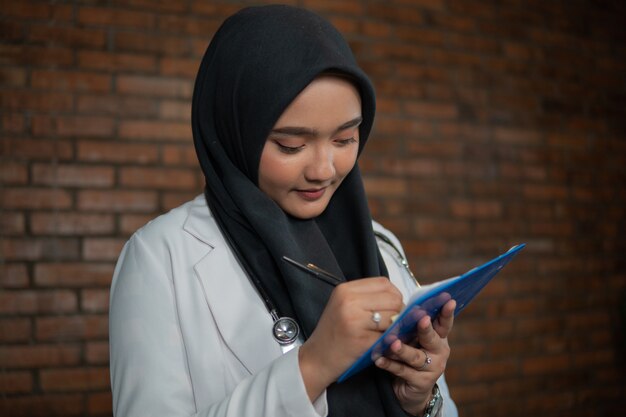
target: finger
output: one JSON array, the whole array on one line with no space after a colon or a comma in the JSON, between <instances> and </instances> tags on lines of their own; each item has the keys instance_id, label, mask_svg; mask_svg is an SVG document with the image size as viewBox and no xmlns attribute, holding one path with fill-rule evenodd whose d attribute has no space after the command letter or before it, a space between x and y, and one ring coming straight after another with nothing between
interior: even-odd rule
<instances>
[{"instance_id":1,"label":"finger","mask_svg":"<svg viewBox=\"0 0 626 417\"><path fill-rule=\"evenodd\" d=\"M447 338L453 326L454 320L454 314L456 307L456 300L449 300L443 307L440 313L437 317L433 324L434 329L437 334L442 338Z\"/></svg>"},{"instance_id":2,"label":"finger","mask_svg":"<svg viewBox=\"0 0 626 417\"><path fill-rule=\"evenodd\" d=\"M417 325L418 333L418 340L421 347L429 351L433 352L437 352L441 346L442 340L441 338L433 328L430 316L426 316L419 320Z\"/></svg>"},{"instance_id":3,"label":"finger","mask_svg":"<svg viewBox=\"0 0 626 417\"><path fill-rule=\"evenodd\" d=\"M411 386L420 391L427 391L433 382L432 380L432 376L416 370L410 366L400 361L393 360L386 357L380 357L375 361L375 365L379 368L385 370L407 382Z\"/></svg>"},{"instance_id":4,"label":"finger","mask_svg":"<svg viewBox=\"0 0 626 417\"><path fill-rule=\"evenodd\" d=\"M392 310L376 310L378 311L365 312L364 316L364 320L366 320L368 329L380 332L384 332L392 323L392 317L396 315L398 311Z\"/></svg>"},{"instance_id":5,"label":"finger","mask_svg":"<svg viewBox=\"0 0 626 417\"><path fill-rule=\"evenodd\" d=\"M424 350L402 343L399 339L390 346L390 355L386 356L396 361L402 362L418 371L426 371L432 360Z\"/></svg>"},{"instance_id":6,"label":"finger","mask_svg":"<svg viewBox=\"0 0 626 417\"><path fill-rule=\"evenodd\" d=\"M370 277L350 281L343 283L338 286L350 287L351 291L362 293L367 293L383 291L397 291L399 294L399 291L391 282L387 277Z\"/></svg>"}]
</instances>

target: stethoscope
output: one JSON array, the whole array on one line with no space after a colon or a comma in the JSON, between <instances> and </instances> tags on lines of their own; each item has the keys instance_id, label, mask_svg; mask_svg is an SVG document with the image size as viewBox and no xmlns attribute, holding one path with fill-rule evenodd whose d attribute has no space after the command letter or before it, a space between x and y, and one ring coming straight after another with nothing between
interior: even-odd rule
<instances>
[{"instance_id":1,"label":"stethoscope","mask_svg":"<svg viewBox=\"0 0 626 417\"><path fill-rule=\"evenodd\" d=\"M284 354L295 347L301 332L300 327L296 320L287 316L281 316L276 305L272 300L261 281L257 277L253 276L251 278L252 283L261 297L273 321L272 330L272 335L275 340L280 346ZM342 282L343 280L328 272L310 263L305 265L283 255L283 260L334 286ZM406 259L402 253L392 241L382 233L375 231L375 236L393 249L396 255L398 262L402 265L416 285L420 285L411 270Z\"/></svg>"}]
</instances>

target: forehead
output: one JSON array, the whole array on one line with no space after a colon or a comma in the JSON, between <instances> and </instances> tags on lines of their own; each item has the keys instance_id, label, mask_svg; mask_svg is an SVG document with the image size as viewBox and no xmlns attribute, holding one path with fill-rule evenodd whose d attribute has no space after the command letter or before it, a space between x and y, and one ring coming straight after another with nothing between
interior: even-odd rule
<instances>
[{"instance_id":1,"label":"forehead","mask_svg":"<svg viewBox=\"0 0 626 417\"><path fill-rule=\"evenodd\" d=\"M302 90L283 112L273 127L278 128L291 125L300 126L336 127L361 115L361 99L357 88L345 78L329 75L325 75L316 78Z\"/></svg>"}]
</instances>

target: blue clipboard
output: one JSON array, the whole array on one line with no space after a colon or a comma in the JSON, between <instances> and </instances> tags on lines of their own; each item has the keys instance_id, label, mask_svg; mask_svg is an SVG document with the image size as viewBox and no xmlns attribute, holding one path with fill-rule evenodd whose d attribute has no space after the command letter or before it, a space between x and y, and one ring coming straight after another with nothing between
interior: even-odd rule
<instances>
[{"instance_id":1,"label":"blue clipboard","mask_svg":"<svg viewBox=\"0 0 626 417\"><path fill-rule=\"evenodd\" d=\"M513 247L503 254L459 276L421 287L416 292L407 305L394 322L366 352L347 370L338 378L339 383L369 366L377 359L384 354L389 347L395 340L399 339L406 343L412 341L416 335L416 323L427 314L432 318L436 317L443 305L450 299L455 299L457 304L454 314L459 314L496 274L521 250L527 245L521 244Z\"/></svg>"}]
</instances>

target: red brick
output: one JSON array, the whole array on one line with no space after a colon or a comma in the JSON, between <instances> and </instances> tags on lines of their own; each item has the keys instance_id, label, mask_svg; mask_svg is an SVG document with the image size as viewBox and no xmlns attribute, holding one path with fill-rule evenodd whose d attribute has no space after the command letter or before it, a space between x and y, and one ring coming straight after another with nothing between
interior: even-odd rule
<instances>
[{"instance_id":1,"label":"red brick","mask_svg":"<svg viewBox=\"0 0 626 417\"><path fill-rule=\"evenodd\" d=\"M137 72L145 72L149 73L156 72L157 66L157 62L155 56L107 52L101 51L84 50L77 53L78 66L81 68L114 72L128 71ZM116 80L120 80L123 76L119 76Z\"/></svg>"},{"instance_id":2,"label":"red brick","mask_svg":"<svg viewBox=\"0 0 626 417\"><path fill-rule=\"evenodd\" d=\"M474 381L483 381L487 382L495 379L509 376L517 372L518 366L518 362L516 358L504 358L506 359L494 360L483 360L475 365L467 365L463 367L467 376L467 380Z\"/></svg>"},{"instance_id":3,"label":"red brick","mask_svg":"<svg viewBox=\"0 0 626 417\"><path fill-rule=\"evenodd\" d=\"M88 368L47 369L40 371L40 383L44 392L81 391L89 391L106 388L110 387L108 367L92 367Z\"/></svg>"},{"instance_id":4,"label":"red brick","mask_svg":"<svg viewBox=\"0 0 626 417\"><path fill-rule=\"evenodd\" d=\"M35 42L51 43L76 47L90 47L101 48L105 46L106 40L105 32L101 30L86 29L73 27L69 27L53 26L48 23L40 25L38 24L32 24L29 29L28 35L28 39Z\"/></svg>"},{"instance_id":5,"label":"red brick","mask_svg":"<svg viewBox=\"0 0 626 417\"><path fill-rule=\"evenodd\" d=\"M390 197L394 196L396 197L405 195L407 191L407 185L405 180L401 179L368 178L364 178L364 183L367 194L371 196L379 196Z\"/></svg>"},{"instance_id":6,"label":"red brick","mask_svg":"<svg viewBox=\"0 0 626 417\"><path fill-rule=\"evenodd\" d=\"M182 123L178 122L158 121L121 121L119 129L119 136L124 139L134 139L156 141L179 141L190 142L192 139L191 125L187 122Z\"/></svg>"},{"instance_id":7,"label":"red brick","mask_svg":"<svg viewBox=\"0 0 626 417\"><path fill-rule=\"evenodd\" d=\"M367 14L375 17L380 20L397 24L402 24L419 25L424 23L424 15L421 11L413 8L397 6L399 7L388 7L388 5L375 3L367 6Z\"/></svg>"},{"instance_id":8,"label":"red brick","mask_svg":"<svg viewBox=\"0 0 626 417\"><path fill-rule=\"evenodd\" d=\"M153 77L129 75L120 75L117 80L116 88L118 93L125 94L134 94L153 97L161 97L190 99L192 94L193 88L191 80L181 80L163 77Z\"/></svg>"},{"instance_id":9,"label":"red brick","mask_svg":"<svg viewBox=\"0 0 626 417\"><path fill-rule=\"evenodd\" d=\"M225 17L235 13L242 7L236 4L216 4L212 2L207 2L200 0L193 0L191 3L191 11L195 14L201 14L208 15L213 17L218 16L223 16Z\"/></svg>"},{"instance_id":10,"label":"red brick","mask_svg":"<svg viewBox=\"0 0 626 417\"><path fill-rule=\"evenodd\" d=\"M360 22L353 17L332 16L328 18L328 19L332 25L336 27L341 33L348 37L355 34L359 33L359 28Z\"/></svg>"},{"instance_id":11,"label":"red brick","mask_svg":"<svg viewBox=\"0 0 626 417\"><path fill-rule=\"evenodd\" d=\"M8 263L2 262L0 265L0 288L22 288L28 286L29 281L28 272L25 264L21 263Z\"/></svg>"},{"instance_id":12,"label":"red brick","mask_svg":"<svg viewBox=\"0 0 626 417\"><path fill-rule=\"evenodd\" d=\"M154 215L132 214L125 214L120 216L120 232L128 236L146 224L155 217Z\"/></svg>"},{"instance_id":13,"label":"red brick","mask_svg":"<svg viewBox=\"0 0 626 417\"><path fill-rule=\"evenodd\" d=\"M156 19L154 14L150 13L127 10L104 8L106 7L81 7L78 12L77 20L80 24L110 27L121 27L145 29L150 29L154 28Z\"/></svg>"},{"instance_id":14,"label":"red brick","mask_svg":"<svg viewBox=\"0 0 626 417\"><path fill-rule=\"evenodd\" d=\"M3 395L10 394L19 394L30 393L33 387L33 378L31 372L9 372L3 371L0 375L0 391Z\"/></svg>"},{"instance_id":15,"label":"red brick","mask_svg":"<svg viewBox=\"0 0 626 417\"><path fill-rule=\"evenodd\" d=\"M47 185L52 185L66 187L109 187L113 185L114 181L114 172L112 167L92 166L84 165L86 166L63 164L56 164L52 165L44 164L34 164L32 170L32 181L34 184Z\"/></svg>"},{"instance_id":16,"label":"red brick","mask_svg":"<svg viewBox=\"0 0 626 417\"><path fill-rule=\"evenodd\" d=\"M533 200L559 201L565 199L568 194L568 190L565 186L557 185L543 185L537 184L535 185L527 185L523 187L523 195L527 198Z\"/></svg>"},{"instance_id":17,"label":"red brick","mask_svg":"<svg viewBox=\"0 0 626 417\"><path fill-rule=\"evenodd\" d=\"M191 118L191 102L186 101L162 100L160 103L159 116L164 119L181 120L189 123Z\"/></svg>"},{"instance_id":18,"label":"red brick","mask_svg":"<svg viewBox=\"0 0 626 417\"><path fill-rule=\"evenodd\" d=\"M57 135L62 136L101 137L109 137L113 135L115 123L113 119L104 117L78 116L64 116L54 117L39 115L33 117L32 125L33 135L38 136L53 136Z\"/></svg>"},{"instance_id":19,"label":"red brick","mask_svg":"<svg viewBox=\"0 0 626 417\"><path fill-rule=\"evenodd\" d=\"M209 38L215 33L219 26L220 22L216 20L197 17L191 18L173 14L167 14L158 16L157 25L158 31L167 34L176 34L196 36L205 38Z\"/></svg>"},{"instance_id":20,"label":"red brick","mask_svg":"<svg viewBox=\"0 0 626 417\"><path fill-rule=\"evenodd\" d=\"M410 116L426 119L454 119L458 117L459 113L456 105L451 103L434 103L409 101L405 103L404 108L405 112Z\"/></svg>"},{"instance_id":21,"label":"red brick","mask_svg":"<svg viewBox=\"0 0 626 417\"><path fill-rule=\"evenodd\" d=\"M79 248L77 239L60 238L42 238L38 239L26 238L5 238L0 241L3 255L5 260L29 260L29 261L54 259L59 260L73 260L79 258Z\"/></svg>"},{"instance_id":22,"label":"red brick","mask_svg":"<svg viewBox=\"0 0 626 417\"><path fill-rule=\"evenodd\" d=\"M440 236L450 238L467 236L471 231L471 224L466 221L462 221L447 219L434 219L422 217L415 221L415 230L418 236Z\"/></svg>"},{"instance_id":23,"label":"red brick","mask_svg":"<svg viewBox=\"0 0 626 417\"><path fill-rule=\"evenodd\" d=\"M197 195L201 194L202 190L198 190L187 193L169 192L163 193L161 199L161 206L164 211L170 210L179 206L186 202L193 200Z\"/></svg>"},{"instance_id":24,"label":"red brick","mask_svg":"<svg viewBox=\"0 0 626 417\"><path fill-rule=\"evenodd\" d=\"M0 295L0 313L12 315L19 314L50 313L65 313L77 311L77 298L75 293L67 290L59 290L39 291L13 290L11 291L3 291Z\"/></svg>"},{"instance_id":25,"label":"red brick","mask_svg":"<svg viewBox=\"0 0 626 417\"><path fill-rule=\"evenodd\" d=\"M386 23L366 21L364 19L361 23L363 34L370 37L379 39L383 39L388 38L392 35L393 31L392 25ZM365 71L370 75L372 75L369 71Z\"/></svg>"},{"instance_id":26,"label":"red brick","mask_svg":"<svg viewBox=\"0 0 626 417\"><path fill-rule=\"evenodd\" d=\"M569 354L562 354L558 355L553 355L528 358L522 360L522 370L525 375L545 375L557 372L566 371L572 367L571 359Z\"/></svg>"},{"instance_id":27,"label":"red brick","mask_svg":"<svg viewBox=\"0 0 626 417\"><path fill-rule=\"evenodd\" d=\"M91 210L111 212L154 212L157 208L157 193L150 191L127 191L123 190L105 191L85 190L78 193L78 208L81 210Z\"/></svg>"},{"instance_id":28,"label":"red brick","mask_svg":"<svg viewBox=\"0 0 626 417\"><path fill-rule=\"evenodd\" d=\"M114 230L115 226L114 217L109 214L96 214L69 212L64 212L60 213L33 213L30 218L30 229L33 235L44 235L48 234L55 235L92 235L111 234Z\"/></svg>"},{"instance_id":29,"label":"red brick","mask_svg":"<svg viewBox=\"0 0 626 417\"><path fill-rule=\"evenodd\" d=\"M8 161L3 163L0 167L0 181L4 184L25 184L28 180L28 175L27 166L22 163Z\"/></svg>"},{"instance_id":30,"label":"red brick","mask_svg":"<svg viewBox=\"0 0 626 417\"><path fill-rule=\"evenodd\" d=\"M72 203L72 198L70 193L65 190L56 189L36 188L33 187L29 188L5 188L2 192L2 203L4 208L15 209L62 209L71 207Z\"/></svg>"},{"instance_id":31,"label":"red brick","mask_svg":"<svg viewBox=\"0 0 626 417\"><path fill-rule=\"evenodd\" d=\"M89 313L93 313L108 312L109 306L109 289L86 289L81 291L81 310Z\"/></svg>"},{"instance_id":32,"label":"red brick","mask_svg":"<svg viewBox=\"0 0 626 417\"><path fill-rule=\"evenodd\" d=\"M502 205L499 201L482 201L460 200L455 200L450 203L451 214L456 218L494 218L501 217L503 212Z\"/></svg>"},{"instance_id":33,"label":"red brick","mask_svg":"<svg viewBox=\"0 0 626 417\"><path fill-rule=\"evenodd\" d=\"M3 5L3 15L15 17L21 19L27 19L46 20L51 19L55 21L69 21L72 16L72 5L63 5L39 3L35 3L31 2L27 3L19 2L8 2Z\"/></svg>"},{"instance_id":34,"label":"red brick","mask_svg":"<svg viewBox=\"0 0 626 417\"><path fill-rule=\"evenodd\" d=\"M164 168L139 168L132 167L119 169L120 185L127 187L134 187L146 189L150 189L154 188L158 189L181 190L197 189L195 173L188 169Z\"/></svg>"},{"instance_id":35,"label":"red brick","mask_svg":"<svg viewBox=\"0 0 626 417\"><path fill-rule=\"evenodd\" d=\"M134 9L140 9L138 10L146 9L153 12L174 13L181 13L187 11L189 7L187 3L183 3L160 0L112 0L110 4L126 7L130 6Z\"/></svg>"},{"instance_id":36,"label":"red brick","mask_svg":"<svg viewBox=\"0 0 626 417\"><path fill-rule=\"evenodd\" d=\"M510 145L523 144L527 144L527 145L540 143L542 139L542 134L537 131L524 129L506 128L496 128L494 131L494 136L495 140Z\"/></svg>"},{"instance_id":37,"label":"red brick","mask_svg":"<svg viewBox=\"0 0 626 417\"><path fill-rule=\"evenodd\" d=\"M11 343L20 342L28 342L31 337L32 329L30 320L25 318L0 318L0 340L3 344L7 342Z\"/></svg>"},{"instance_id":38,"label":"red brick","mask_svg":"<svg viewBox=\"0 0 626 417\"><path fill-rule=\"evenodd\" d=\"M432 124L419 121L396 118L386 118L378 118L376 125L376 136L387 136L396 137L399 135L418 135L421 137L430 136L432 132Z\"/></svg>"},{"instance_id":39,"label":"red brick","mask_svg":"<svg viewBox=\"0 0 626 417\"><path fill-rule=\"evenodd\" d=\"M5 138L1 140L3 152L17 159L42 160L50 161L50 158L55 157L59 160L66 160L73 158L73 150L72 145L68 140L48 139L29 139L25 138L15 139Z\"/></svg>"},{"instance_id":40,"label":"red brick","mask_svg":"<svg viewBox=\"0 0 626 417\"><path fill-rule=\"evenodd\" d=\"M82 252L84 260L97 261L114 261L118 258L126 239L112 238L88 238L83 240L83 245Z\"/></svg>"},{"instance_id":41,"label":"red brick","mask_svg":"<svg viewBox=\"0 0 626 417\"><path fill-rule=\"evenodd\" d=\"M77 112L82 113L95 115L99 114L129 117L135 116L140 117L157 117L160 113L159 103L152 99L147 99L136 97L122 97L114 95L82 95L77 98Z\"/></svg>"},{"instance_id":42,"label":"red brick","mask_svg":"<svg viewBox=\"0 0 626 417\"><path fill-rule=\"evenodd\" d=\"M56 345L17 345L0 347L2 353L1 357L3 367L14 368L34 368L54 366L76 365L81 361L80 347L77 345Z\"/></svg>"},{"instance_id":43,"label":"red brick","mask_svg":"<svg viewBox=\"0 0 626 417\"><path fill-rule=\"evenodd\" d=\"M108 415L112 415L112 394L109 392L102 392L100 393L89 393L87 401L87 409L90 415L100 415L104 414Z\"/></svg>"},{"instance_id":44,"label":"red brick","mask_svg":"<svg viewBox=\"0 0 626 417\"><path fill-rule=\"evenodd\" d=\"M5 111L0 115L0 119L2 124L2 130L3 134L21 134L25 132L26 128L25 118L23 114L19 114ZM0 138L2 141L2 147L3 153L6 145L7 139Z\"/></svg>"},{"instance_id":45,"label":"red brick","mask_svg":"<svg viewBox=\"0 0 626 417\"><path fill-rule=\"evenodd\" d=\"M71 48L60 48L49 46L11 45L4 44L0 46L0 63L15 65L52 66L67 67L73 64L74 56Z\"/></svg>"},{"instance_id":46,"label":"red brick","mask_svg":"<svg viewBox=\"0 0 626 417\"><path fill-rule=\"evenodd\" d=\"M31 76L31 83L32 87L39 89L68 91L77 92L97 92L102 93L110 91L112 82L110 75L90 72L64 71L34 70Z\"/></svg>"},{"instance_id":47,"label":"red brick","mask_svg":"<svg viewBox=\"0 0 626 417\"><path fill-rule=\"evenodd\" d=\"M190 144L185 145L164 145L161 152L162 158L162 162L167 165L185 166L196 169L198 166L198 159L194 147Z\"/></svg>"},{"instance_id":48,"label":"red brick","mask_svg":"<svg viewBox=\"0 0 626 417\"><path fill-rule=\"evenodd\" d=\"M164 57L160 61L160 73L167 76L181 77L185 78L194 79L198 71L200 62L195 59L173 58Z\"/></svg>"},{"instance_id":49,"label":"red brick","mask_svg":"<svg viewBox=\"0 0 626 417\"><path fill-rule=\"evenodd\" d=\"M69 111L73 109L73 98L70 94L30 91L15 90L4 92L0 99L0 108L11 110L51 111Z\"/></svg>"},{"instance_id":50,"label":"red brick","mask_svg":"<svg viewBox=\"0 0 626 417\"><path fill-rule=\"evenodd\" d=\"M304 0L304 6L313 9L320 13L335 13L351 15L363 15L365 11L364 6L361 1L350 0L339 2L328 0Z\"/></svg>"},{"instance_id":51,"label":"red brick","mask_svg":"<svg viewBox=\"0 0 626 417\"><path fill-rule=\"evenodd\" d=\"M153 163L158 161L159 152L157 147L151 144L114 143L107 141L85 141L77 142L77 158L84 161L95 162L131 163L142 164Z\"/></svg>"},{"instance_id":52,"label":"red brick","mask_svg":"<svg viewBox=\"0 0 626 417\"><path fill-rule=\"evenodd\" d=\"M22 417L66 416L67 417L84 415L84 405L82 395L72 394L43 395L38 394L27 396L19 396L4 398L0 402L0 414L9 416Z\"/></svg>"},{"instance_id":53,"label":"red brick","mask_svg":"<svg viewBox=\"0 0 626 417\"><path fill-rule=\"evenodd\" d=\"M421 27L409 25L410 26L397 26L395 29L395 33L397 34L398 38L404 41L408 41L419 45L444 46L446 42L446 38L445 33L439 30L427 29Z\"/></svg>"},{"instance_id":54,"label":"red brick","mask_svg":"<svg viewBox=\"0 0 626 417\"><path fill-rule=\"evenodd\" d=\"M443 171L443 165L438 161L432 158L415 158L411 159L385 158L382 163L383 172L393 175L420 176L431 177L436 175L440 175Z\"/></svg>"},{"instance_id":55,"label":"red brick","mask_svg":"<svg viewBox=\"0 0 626 417\"><path fill-rule=\"evenodd\" d=\"M79 316L37 317L35 323L36 340L47 341L80 340L106 339L108 332L108 321L106 315L83 315Z\"/></svg>"},{"instance_id":56,"label":"red brick","mask_svg":"<svg viewBox=\"0 0 626 417\"><path fill-rule=\"evenodd\" d=\"M0 68L0 78L3 82L3 87L25 87L27 80L27 74L25 70L20 68Z\"/></svg>"},{"instance_id":57,"label":"red brick","mask_svg":"<svg viewBox=\"0 0 626 417\"><path fill-rule=\"evenodd\" d=\"M189 56L192 50L190 44L188 37L166 36L162 34L149 33L151 34L132 32L117 31L114 35L115 43L117 50L146 53L170 56Z\"/></svg>"},{"instance_id":58,"label":"red brick","mask_svg":"<svg viewBox=\"0 0 626 417\"><path fill-rule=\"evenodd\" d=\"M24 233L24 213L4 212L0 218L0 229L5 236L13 236L20 235Z\"/></svg>"},{"instance_id":59,"label":"red brick","mask_svg":"<svg viewBox=\"0 0 626 417\"><path fill-rule=\"evenodd\" d=\"M86 352L85 356L87 363L92 364L101 364L106 365L109 361L109 344L107 340L103 342L88 342L86 346Z\"/></svg>"},{"instance_id":60,"label":"red brick","mask_svg":"<svg viewBox=\"0 0 626 417\"><path fill-rule=\"evenodd\" d=\"M90 263L86 262L74 263L57 262L51 263L46 263L40 262L35 267L35 276L34 280L36 285L42 287L86 287L95 286L102 287L109 286L112 278L114 267L114 263Z\"/></svg>"}]
</instances>

